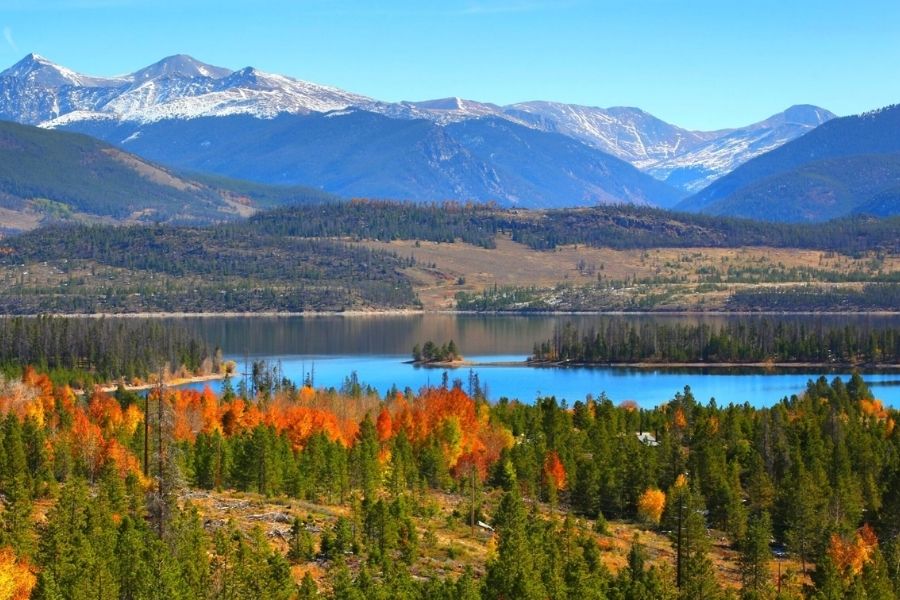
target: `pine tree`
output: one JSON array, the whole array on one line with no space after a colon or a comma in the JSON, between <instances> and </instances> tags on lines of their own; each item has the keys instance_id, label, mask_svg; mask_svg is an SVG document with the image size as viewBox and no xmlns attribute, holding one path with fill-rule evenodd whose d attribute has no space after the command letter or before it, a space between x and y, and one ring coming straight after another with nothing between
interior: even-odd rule
<instances>
[{"instance_id":1,"label":"pine tree","mask_svg":"<svg viewBox=\"0 0 900 600\"><path fill-rule=\"evenodd\" d=\"M708 556L709 541L707 536L706 513L702 498L697 490L693 489L682 475L668 491L664 520L671 531L676 554L676 584L679 589L679 595L686 600L696 598L720 598L721 591L715 579L712 563Z\"/></svg>"},{"instance_id":2,"label":"pine tree","mask_svg":"<svg viewBox=\"0 0 900 600\"><path fill-rule=\"evenodd\" d=\"M4 419L2 429L2 457L0 457L0 491L4 492L18 481L25 481L30 488L30 482L27 458L22 435L22 427L15 414L9 412Z\"/></svg>"},{"instance_id":3,"label":"pine tree","mask_svg":"<svg viewBox=\"0 0 900 600\"><path fill-rule=\"evenodd\" d=\"M19 475L6 486L5 506L0 514L0 547L7 546L12 547L16 554L21 557L29 557L35 552L35 544L31 518L33 506L29 488L26 484L24 475Z\"/></svg>"},{"instance_id":4,"label":"pine tree","mask_svg":"<svg viewBox=\"0 0 900 600\"><path fill-rule=\"evenodd\" d=\"M507 492L501 500L494 518L494 526L499 539L497 557L488 564L483 593L486 599L501 600L515 598L523 600L536 600L545 598L547 593L541 580L532 542L527 532L528 526L526 514L520 498L515 492Z\"/></svg>"},{"instance_id":5,"label":"pine tree","mask_svg":"<svg viewBox=\"0 0 900 600\"><path fill-rule=\"evenodd\" d=\"M210 562L209 557L210 543L196 508L189 504L176 512L170 523L165 540L173 564L179 571L179 578L182 586L188 598L200 598L206 594L210 586Z\"/></svg>"},{"instance_id":6,"label":"pine tree","mask_svg":"<svg viewBox=\"0 0 900 600\"><path fill-rule=\"evenodd\" d=\"M330 575L332 586L332 596L333 600L366 600L366 596L358 589L346 564L342 559L336 561L335 565L331 569Z\"/></svg>"},{"instance_id":7,"label":"pine tree","mask_svg":"<svg viewBox=\"0 0 900 600\"><path fill-rule=\"evenodd\" d=\"M467 567L465 571L457 580L452 591L453 595L453 600L480 600L481 596L478 582L473 575L471 567Z\"/></svg>"},{"instance_id":8,"label":"pine tree","mask_svg":"<svg viewBox=\"0 0 900 600\"><path fill-rule=\"evenodd\" d=\"M153 577L152 569L147 563L148 557L146 553L148 541L130 517L125 517L120 525L115 549L116 563L116 570L115 575L119 585L119 596L124 600L134 600L150 597L152 588L157 584Z\"/></svg>"},{"instance_id":9,"label":"pine tree","mask_svg":"<svg viewBox=\"0 0 900 600\"><path fill-rule=\"evenodd\" d=\"M366 498L372 498L381 483L380 465L378 460L379 446L377 431L375 425L369 415L367 414L361 423L356 441L351 451L350 461L354 484L361 490Z\"/></svg>"},{"instance_id":10,"label":"pine tree","mask_svg":"<svg viewBox=\"0 0 900 600\"><path fill-rule=\"evenodd\" d=\"M295 517L291 527L287 557L292 561L297 562L304 562L312 559L314 555L314 546L312 536L304 524L299 518Z\"/></svg>"},{"instance_id":11,"label":"pine tree","mask_svg":"<svg viewBox=\"0 0 900 600\"><path fill-rule=\"evenodd\" d=\"M306 572L301 582L296 600L316 600L320 597L317 586L309 572Z\"/></svg>"},{"instance_id":12,"label":"pine tree","mask_svg":"<svg viewBox=\"0 0 900 600\"><path fill-rule=\"evenodd\" d=\"M817 484L814 475L801 467L785 488L786 521L787 529L785 535L788 546L801 560L802 569L805 573L807 564L820 553L823 541L823 526L825 522L825 506L826 498L823 492L826 486Z\"/></svg>"},{"instance_id":13,"label":"pine tree","mask_svg":"<svg viewBox=\"0 0 900 600\"><path fill-rule=\"evenodd\" d=\"M48 486L54 482L47 456L47 442L44 430L34 417L28 416L22 424L22 437L26 455L27 471L31 476L32 494L37 497L47 493Z\"/></svg>"},{"instance_id":14,"label":"pine tree","mask_svg":"<svg viewBox=\"0 0 900 600\"><path fill-rule=\"evenodd\" d=\"M56 581L52 572L44 570L39 573L37 578L37 582L31 596L31 600L66 600L66 598Z\"/></svg>"},{"instance_id":15,"label":"pine tree","mask_svg":"<svg viewBox=\"0 0 900 600\"><path fill-rule=\"evenodd\" d=\"M747 534L741 545L741 557L742 597L749 600L765 600L771 598L774 594L769 567L771 556L769 544L772 534L771 519L766 511L751 518L747 530Z\"/></svg>"},{"instance_id":16,"label":"pine tree","mask_svg":"<svg viewBox=\"0 0 900 600\"><path fill-rule=\"evenodd\" d=\"M40 538L37 562L43 567L41 580L38 587L51 598L58 591L64 590L71 596L81 580L90 572L90 565L95 559L87 534L88 530L88 488L82 479L69 480L60 497L47 516L47 521Z\"/></svg>"}]
</instances>

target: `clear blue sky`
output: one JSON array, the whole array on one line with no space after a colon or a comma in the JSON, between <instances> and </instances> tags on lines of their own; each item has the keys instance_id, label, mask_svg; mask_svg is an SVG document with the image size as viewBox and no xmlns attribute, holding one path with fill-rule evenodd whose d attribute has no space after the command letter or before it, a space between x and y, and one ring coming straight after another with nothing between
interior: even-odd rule
<instances>
[{"instance_id":1,"label":"clear blue sky","mask_svg":"<svg viewBox=\"0 0 900 600\"><path fill-rule=\"evenodd\" d=\"M599 106L635 105L678 125L702 130L750 123L797 103L817 104L840 114L856 113L900 101L900 1L832 0L448 0L441 2L402 0L255 0L0 0L0 66L4 68L32 50L82 73L108 75L130 72L170 54L186 53L210 63L233 68L248 66L332 85L388 101L458 96L503 104L537 98Z\"/></svg>"}]
</instances>

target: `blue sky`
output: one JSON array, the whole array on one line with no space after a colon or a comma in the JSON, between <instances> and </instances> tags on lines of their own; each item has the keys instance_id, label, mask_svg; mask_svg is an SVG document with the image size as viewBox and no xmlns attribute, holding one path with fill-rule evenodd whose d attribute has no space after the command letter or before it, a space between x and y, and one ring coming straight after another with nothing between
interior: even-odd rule
<instances>
[{"instance_id":1,"label":"blue sky","mask_svg":"<svg viewBox=\"0 0 900 600\"><path fill-rule=\"evenodd\" d=\"M233 68L248 66L332 85L388 101L458 96L503 104L537 98L599 106L636 105L674 124L696 129L715 129L754 122L796 103L818 104L839 114L856 113L900 101L900 1L775 0L454 0L442 1L256 0L0 0L0 67L5 68L32 50L80 72L105 76L133 71L170 54L186 53L210 63Z\"/></svg>"}]
</instances>

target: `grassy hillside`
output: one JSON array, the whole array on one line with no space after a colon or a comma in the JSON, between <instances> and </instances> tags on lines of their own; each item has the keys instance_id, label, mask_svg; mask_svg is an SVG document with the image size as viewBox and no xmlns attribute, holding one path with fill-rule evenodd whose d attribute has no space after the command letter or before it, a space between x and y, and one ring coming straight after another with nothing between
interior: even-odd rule
<instances>
[{"instance_id":1,"label":"grassy hillside","mask_svg":"<svg viewBox=\"0 0 900 600\"><path fill-rule=\"evenodd\" d=\"M216 178L188 176L166 169L84 135L52 131L0 121L0 230L14 231L31 229L42 224L69 221L207 223L248 216L261 207L270 207L292 202L326 198L327 194L304 188L275 188Z\"/></svg>"}]
</instances>

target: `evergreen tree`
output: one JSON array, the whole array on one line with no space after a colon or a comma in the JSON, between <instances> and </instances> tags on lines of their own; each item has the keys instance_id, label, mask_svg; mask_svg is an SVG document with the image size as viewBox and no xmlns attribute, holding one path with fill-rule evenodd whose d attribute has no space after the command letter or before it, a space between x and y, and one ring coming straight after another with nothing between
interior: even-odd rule
<instances>
[{"instance_id":1,"label":"evergreen tree","mask_svg":"<svg viewBox=\"0 0 900 600\"><path fill-rule=\"evenodd\" d=\"M200 598L205 596L210 588L210 543L197 510L194 506L187 505L172 517L165 540L168 550L167 554L171 557L173 566L178 569L181 586L187 598Z\"/></svg>"},{"instance_id":2,"label":"evergreen tree","mask_svg":"<svg viewBox=\"0 0 900 600\"><path fill-rule=\"evenodd\" d=\"M320 597L318 587L309 572L305 573L300 585L297 598L299 600L315 600Z\"/></svg>"},{"instance_id":3,"label":"evergreen tree","mask_svg":"<svg viewBox=\"0 0 900 600\"><path fill-rule=\"evenodd\" d=\"M712 564L708 556L709 540L707 535L706 512L701 495L681 476L670 489L667 495L666 513L664 519L671 531L676 554L676 583L679 589L679 595L686 600L696 598L720 598L721 591L715 579Z\"/></svg>"},{"instance_id":4,"label":"evergreen tree","mask_svg":"<svg viewBox=\"0 0 900 600\"><path fill-rule=\"evenodd\" d=\"M287 556L291 561L298 562L310 561L314 556L314 544L312 536L304 524L300 519L295 517L291 527L290 534L288 552Z\"/></svg>"},{"instance_id":5,"label":"evergreen tree","mask_svg":"<svg viewBox=\"0 0 900 600\"><path fill-rule=\"evenodd\" d=\"M0 547L7 546L11 547L19 557L30 557L35 552L35 542L32 527L32 515L33 505L29 489L25 482L25 475L19 475L6 486L5 496L5 505L0 513Z\"/></svg>"},{"instance_id":6,"label":"evergreen tree","mask_svg":"<svg viewBox=\"0 0 900 600\"><path fill-rule=\"evenodd\" d=\"M136 600L151 597L153 588L159 583L153 578L152 570L148 563L147 547L149 540L129 517L125 517L120 525L115 550L117 568L115 574L117 580L119 584L119 597L125 600Z\"/></svg>"},{"instance_id":7,"label":"evergreen tree","mask_svg":"<svg viewBox=\"0 0 900 600\"><path fill-rule=\"evenodd\" d=\"M375 425L369 415L367 414L361 423L356 441L350 455L350 462L354 485L363 491L364 497L369 498L373 497L376 490L380 485L381 481L380 465L378 460L379 448L378 435Z\"/></svg>"},{"instance_id":8,"label":"evergreen tree","mask_svg":"<svg viewBox=\"0 0 900 600\"><path fill-rule=\"evenodd\" d=\"M507 492L502 498L494 518L493 525L499 539L497 557L488 564L483 593L485 598L498 600L514 598L525 600L534 600L545 598L547 593L540 577L540 572L534 559L533 547L528 534L528 520L519 495L513 492Z\"/></svg>"},{"instance_id":9,"label":"evergreen tree","mask_svg":"<svg viewBox=\"0 0 900 600\"><path fill-rule=\"evenodd\" d=\"M746 536L741 545L742 597L749 600L765 600L773 597L774 591L771 584L771 574L769 568L771 553L769 544L772 534L771 520L768 513L764 512L751 518L749 524Z\"/></svg>"},{"instance_id":10,"label":"evergreen tree","mask_svg":"<svg viewBox=\"0 0 900 600\"><path fill-rule=\"evenodd\" d=\"M785 535L788 546L801 560L804 573L808 564L823 551L824 537L823 526L825 522L825 506L826 498L823 493L824 485L817 484L813 474L801 468L785 489L787 498L785 502L786 522L787 529Z\"/></svg>"}]
</instances>

